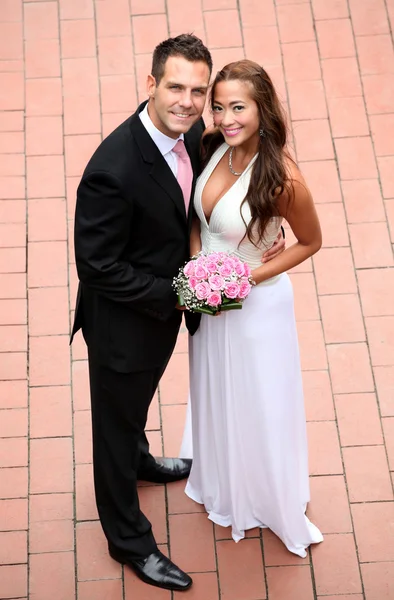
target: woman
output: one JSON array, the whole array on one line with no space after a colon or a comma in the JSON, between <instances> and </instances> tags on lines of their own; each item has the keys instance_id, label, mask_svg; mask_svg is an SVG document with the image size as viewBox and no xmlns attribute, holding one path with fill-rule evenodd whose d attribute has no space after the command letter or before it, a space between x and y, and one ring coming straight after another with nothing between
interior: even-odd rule
<instances>
[{"instance_id":1,"label":"woman","mask_svg":"<svg viewBox=\"0 0 394 600\"><path fill-rule=\"evenodd\" d=\"M211 101L215 132L205 137L206 165L197 183L194 202L198 219L194 225L191 241L191 253L221 251L232 252L250 265L255 285L240 311L226 312L215 318L202 315L200 328L190 341L190 399L192 420L186 426L181 456L185 456L192 444L193 466L185 491L196 502L204 504L211 520L224 527L231 526L234 541L242 540L246 530L257 526L270 528L293 553L305 558L308 545L322 541L322 534L305 516L309 493L306 429L301 374L291 281L286 272L317 252L321 245L321 231L311 195L297 167L286 151L287 138L285 120L273 84L264 69L252 61L244 60L227 65L217 75L212 86ZM284 217L294 231L297 242L268 263L261 265L261 254L273 244Z\"/></svg>"}]
</instances>

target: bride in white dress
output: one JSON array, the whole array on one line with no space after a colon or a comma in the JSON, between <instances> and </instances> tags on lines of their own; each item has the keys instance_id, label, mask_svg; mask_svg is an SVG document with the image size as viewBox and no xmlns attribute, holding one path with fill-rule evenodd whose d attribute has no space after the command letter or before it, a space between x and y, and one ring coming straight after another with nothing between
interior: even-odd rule
<instances>
[{"instance_id":1,"label":"bride in white dress","mask_svg":"<svg viewBox=\"0 0 394 600\"><path fill-rule=\"evenodd\" d=\"M240 311L225 312L217 317L202 315L200 328L190 340L190 400L181 456L193 456L193 465L186 489L187 495L205 507L211 520L221 526L231 526L233 539L237 542L245 536L245 530L257 527L269 527L283 542L290 551L304 558L308 545L322 541L321 532L306 518L305 511L309 498L307 443L300 362L291 283L286 271L312 256L321 246L320 228L311 196L296 166L286 154L286 129L279 102L269 76L258 64L246 60L230 64L217 74L212 89L211 105L217 132L208 136L207 163L197 183L194 201L197 216L191 239L192 255L201 249L205 252L222 251L232 252L250 265L256 284ZM283 216L287 219L297 239L296 243L268 263L262 265L261 256L276 240Z\"/></svg>"}]
</instances>

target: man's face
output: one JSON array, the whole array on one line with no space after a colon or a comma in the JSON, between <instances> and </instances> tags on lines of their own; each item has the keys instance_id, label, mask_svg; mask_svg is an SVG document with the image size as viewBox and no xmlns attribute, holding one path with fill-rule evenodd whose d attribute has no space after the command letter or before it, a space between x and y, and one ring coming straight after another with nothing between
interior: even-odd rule
<instances>
[{"instance_id":1,"label":"man's face","mask_svg":"<svg viewBox=\"0 0 394 600\"><path fill-rule=\"evenodd\" d=\"M155 126L164 134L175 139L182 133L186 133L202 116L206 100L210 74L208 65L203 61L191 62L180 56L169 57L165 65L165 71L160 83L156 86L156 80L152 75L148 75L148 93L150 97L148 109L150 117Z\"/></svg>"}]
</instances>

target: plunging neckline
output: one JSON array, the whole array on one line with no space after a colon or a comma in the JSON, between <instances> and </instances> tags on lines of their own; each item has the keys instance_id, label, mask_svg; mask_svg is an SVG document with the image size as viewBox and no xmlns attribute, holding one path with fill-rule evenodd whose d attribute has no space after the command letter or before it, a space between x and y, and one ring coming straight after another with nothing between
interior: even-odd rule
<instances>
[{"instance_id":1,"label":"plunging neckline","mask_svg":"<svg viewBox=\"0 0 394 600\"><path fill-rule=\"evenodd\" d=\"M207 166L208 177L206 177L201 191L200 198L200 202L201 212L204 218L205 224L209 230L212 217L217 207L228 194L242 179L242 178L248 171L256 159L257 154L254 155L242 173L217 201L214 205L210 215L208 219L204 209L203 202L203 197L204 189L206 185L220 161L224 156L230 146L224 142L216 151L210 160L213 164L212 168L208 170L209 162ZM216 152L218 153L218 160L212 160L215 156Z\"/></svg>"}]
</instances>

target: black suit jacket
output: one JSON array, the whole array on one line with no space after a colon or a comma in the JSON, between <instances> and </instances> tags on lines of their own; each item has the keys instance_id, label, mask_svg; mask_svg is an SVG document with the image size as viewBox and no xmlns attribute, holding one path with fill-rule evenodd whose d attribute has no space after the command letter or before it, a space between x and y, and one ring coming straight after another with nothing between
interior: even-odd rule
<instances>
[{"instance_id":1,"label":"black suit jacket","mask_svg":"<svg viewBox=\"0 0 394 600\"><path fill-rule=\"evenodd\" d=\"M182 192L170 168L144 127L138 114L144 107L144 102L135 113L102 142L87 165L78 188L75 219L75 251L77 272L80 281L72 337L81 327L90 353L103 365L121 372L139 371L161 366L171 352L181 323L182 313L175 309L176 295L172 287L172 280L189 256L189 240L193 209L187 219ZM204 126L202 119L185 135L185 144L191 160L194 174L192 194L200 167L200 141ZM199 323L199 315L187 314L187 323L190 333L195 333Z\"/></svg>"}]
</instances>

